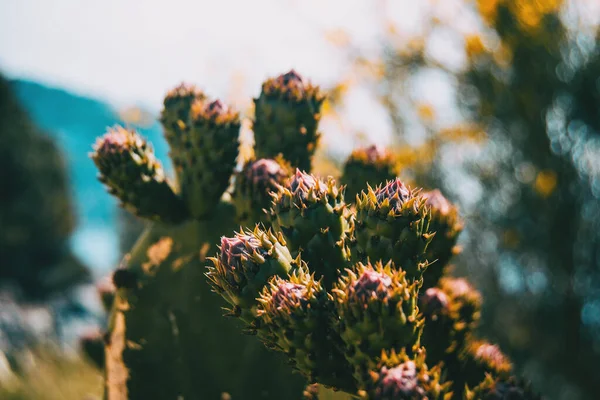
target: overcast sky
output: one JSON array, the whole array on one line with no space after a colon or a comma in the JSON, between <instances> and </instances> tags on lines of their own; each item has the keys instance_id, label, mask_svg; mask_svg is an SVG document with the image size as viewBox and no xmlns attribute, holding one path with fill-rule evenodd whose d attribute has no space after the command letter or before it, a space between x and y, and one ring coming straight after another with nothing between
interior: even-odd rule
<instances>
[{"instance_id":1,"label":"overcast sky","mask_svg":"<svg viewBox=\"0 0 600 400\"><path fill-rule=\"evenodd\" d=\"M28 77L106 99L117 104L140 103L156 109L166 90L182 80L196 82L217 95L225 95L232 75L244 74L247 87L255 91L264 77L294 67L318 81L331 81L344 67L343 57L325 40L324 31L338 27L348 28L355 38L364 43L372 42L377 29L373 1L351 0L256 0L252 1L110 0L0 0L0 68L11 76Z\"/></svg>"}]
</instances>

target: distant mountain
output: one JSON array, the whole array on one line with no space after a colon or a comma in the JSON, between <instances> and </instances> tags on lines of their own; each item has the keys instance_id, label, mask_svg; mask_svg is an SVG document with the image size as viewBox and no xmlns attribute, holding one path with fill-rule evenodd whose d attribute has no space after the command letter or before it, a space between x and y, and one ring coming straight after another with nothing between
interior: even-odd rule
<instances>
[{"instance_id":1,"label":"distant mountain","mask_svg":"<svg viewBox=\"0 0 600 400\"><path fill-rule=\"evenodd\" d=\"M103 186L98 182L96 169L88 155L96 138L104 133L108 127L119 124L135 128L153 143L158 157L162 160L166 169L170 170L167 145L163 137L161 127L155 116L146 117L143 126L130 122L141 115L148 115L142 110L133 110L120 111L99 100L76 95L63 90L24 80L14 80L9 83L34 122L56 139L57 143L66 155L75 198L77 214L77 229L73 237L73 245L75 252L100 273L114 266L118 254L117 215L117 202L107 194Z\"/></svg>"}]
</instances>

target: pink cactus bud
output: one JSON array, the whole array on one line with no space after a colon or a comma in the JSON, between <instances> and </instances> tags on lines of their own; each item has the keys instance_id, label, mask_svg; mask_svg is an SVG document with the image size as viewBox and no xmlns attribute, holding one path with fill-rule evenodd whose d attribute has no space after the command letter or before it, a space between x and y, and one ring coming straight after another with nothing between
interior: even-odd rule
<instances>
[{"instance_id":1,"label":"pink cactus bud","mask_svg":"<svg viewBox=\"0 0 600 400\"><path fill-rule=\"evenodd\" d=\"M291 191L294 198L301 201L306 200L309 193L312 189L313 191L318 190L317 193L319 194L323 194L327 193L327 185L323 182L311 175L297 169L294 175L288 183L287 187Z\"/></svg>"},{"instance_id":2,"label":"pink cactus bud","mask_svg":"<svg viewBox=\"0 0 600 400\"><path fill-rule=\"evenodd\" d=\"M304 297L307 289L304 285L297 284L290 282L283 282L278 285L277 290L272 297L273 305L278 309L284 308L286 305L296 303L300 299Z\"/></svg>"},{"instance_id":3,"label":"pink cactus bud","mask_svg":"<svg viewBox=\"0 0 600 400\"><path fill-rule=\"evenodd\" d=\"M462 278L455 278L457 279L446 280L446 288L451 292L453 296L458 297L469 295L475 291L471 285L466 279Z\"/></svg>"},{"instance_id":4,"label":"pink cactus bud","mask_svg":"<svg viewBox=\"0 0 600 400\"><path fill-rule=\"evenodd\" d=\"M441 290L437 288L428 288L420 300L421 307L424 315L429 316L436 316L441 314L448 306L449 299L447 295Z\"/></svg>"},{"instance_id":5,"label":"pink cactus bud","mask_svg":"<svg viewBox=\"0 0 600 400\"><path fill-rule=\"evenodd\" d=\"M375 391L376 399L425 399L425 391L420 385L418 380L416 364L412 361L408 361L390 369L383 367L380 374L381 376L377 389Z\"/></svg>"},{"instance_id":6,"label":"pink cactus bud","mask_svg":"<svg viewBox=\"0 0 600 400\"><path fill-rule=\"evenodd\" d=\"M252 253L252 249L257 249L260 247L260 243L256 237L250 235L238 234L234 237L221 237L221 261L223 265L233 270L241 267L241 259L242 257Z\"/></svg>"},{"instance_id":7,"label":"pink cactus bud","mask_svg":"<svg viewBox=\"0 0 600 400\"><path fill-rule=\"evenodd\" d=\"M426 200L425 204L438 212L443 215L446 215L450 213L452 207L450 203L442 194L438 189L428 192L424 193L423 196Z\"/></svg>"},{"instance_id":8,"label":"pink cactus bud","mask_svg":"<svg viewBox=\"0 0 600 400\"><path fill-rule=\"evenodd\" d=\"M411 193L410 191L399 178L390 181L384 186L376 190L375 193L377 201L380 203L387 199L389 200L391 206L394 208L400 209L403 203L410 199Z\"/></svg>"},{"instance_id":9,"label":"pink cactus bud","mask_svg":"<svg viewBox=\"0 0 600 400\"><path fill-rule=\"evenodd\" d=\"M365 270L357 281L356 281L353 286L354 295L364 302L372 298L384 299L388 294L388 289L392 284L392 280L390 276L371 270Z\"/></svg>"},{"instance_id":10,"label":"pink cactus bud","mask_svg":"<svg viewBox=\"0 0 600 400\"><path fill-rule=\"evenodd\" d=\"M225 104L220 100L216 100L212 102L211 102L206 105L205 110L206 115L213 118L228 112L228 108L226 104Z\"/></svg>"},{"instance_id":11,"label":"pink cactus bud","mask_svg":"<svg viewBox=\"0 0 600 400\"><path fill-rule=\"evenodd\" d=\"M246 174L247 179L255 185L259 184L261 182L279 181L279 178L285 174L284 168L276 161L272 159L261 159L252 163L251 167L247 169Z\"/></svg>"},{"instance_id":12,"label":"pink cactus bud","mask_svg":"<svg viewBox=\"0 0 600 400\"><path fill-rule=\"evenodd\" d=\"M375 164L378 160L385 158L387 156L387 152L386 149L380 146L376 145L372 145L364 149L364 153L368 162L371 164Z\"/></svg>"},{"instance_id":13,"label":"pink cactus bud","mask_svg":"<svg viewBox=\"0 0 600 400\"><path fill-rule=\"evenodd\" d=\"M475 350L474 354L474 358L485 362L491 365L504 365L510 363L506 356L501 352L500 348L496 345L488 343L483 343Z\"/></svg>"},{"instance_id":14,"label":"pink cactus bud","mask_svg":"<svg viewBox=\"0 0 600 400\"><path fill-rule=\"evenodd\" d=\"M298 73L293 69L288 72L279 76L277 79L284 86L295 86L303 89L304 83L304 78Z\"/></svg>"}]
</instances>

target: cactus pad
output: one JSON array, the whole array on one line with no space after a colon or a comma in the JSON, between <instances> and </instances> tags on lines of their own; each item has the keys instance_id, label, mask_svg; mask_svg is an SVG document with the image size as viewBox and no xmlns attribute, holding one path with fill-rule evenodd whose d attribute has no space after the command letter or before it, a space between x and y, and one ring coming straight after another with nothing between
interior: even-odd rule
<instances>
[{"instance_id":1,"label":"cactus pad","mask_svg":"<svg viewBox=\"0 0 600 400\"><path fill-rule=\"evenodd\" d=\"M122 207L138 216L153 220L159 220L167 222L180 222L187 214L187 210L182 202L172 189L167 181L161 164L155 157L152 147L138 133L118 126L111 129L101 138L96 143L91 157L100 172L99 180L109 188L109 192L120 200Z\"/></svg>"},{"instance_id":2,"label":"cactus pad","mask_svg":"<svg viewBox=\"0 0 600 400\"><path fill-rule=\"evenodd\" d=\"M379 261L385 261L390 260L405 271L409 279L420 279L423 272L427 265L426 254L427 247L434 235L429 231L430 213L425 205L425 201L417 192L405 186L399 178L390 181L374 190L370 188L361 194L356 205L357 212L356 219L356 233L358 257L364 260Z\"/></svg>"},{"instance_id":3,"label":"cactus pad","mask_svg":"<svg viewBox=\"0 0 600 400\"><path fill-rule=\"evenodd\" d=\"M320 119L320 109L325 98L318 87L307 81L292 69L290 72L268 80L263 84L260 96L254 100L255 108L255 120L253 125L255 144L255 155L260 158L273 158L279 155L283 156L292 166L305 170L310 170L312 158L316 149L320 135L317 130L317 126Z\"/></svg>"}]
</instances>

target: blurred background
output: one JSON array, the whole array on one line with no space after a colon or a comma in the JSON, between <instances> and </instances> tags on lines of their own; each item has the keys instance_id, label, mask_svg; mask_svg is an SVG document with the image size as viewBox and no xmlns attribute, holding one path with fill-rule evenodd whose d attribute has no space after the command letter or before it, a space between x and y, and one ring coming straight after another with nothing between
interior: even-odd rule
<instances>
[{"instance_id":1,"label":"blurred background","mask_svg":"<svg viewBox=\"0 0 600 400\"><path fill-rule=\"evenodd\" d=\"M339 175L343 162L355 146L375 143L392 148L405 180L418 187L437 188L459 205L467 227L460 240L464 251L455 261L455 275L467 276L485 295L482 332L512 357L519 371L550 399L597 399L600 387L600 175L600 0L333 0L182 1L0 0L0 399L80 399L101 394L102 379L99 370L79 352L80 338L102 328L105 318L94 285L114 268L142 229L141 222L119 210L116 202L96 179L96 170L88 155L95 138L117 123L136 128L152 142L160 159L171 169L158 117L164 94L182 81L196 84L213 96L223 98L251 117L252 98L259 94L262 80L293 68L329 92L321 125L324 136L315 167L320 174Z\"/></svg>"}]
</instances>

